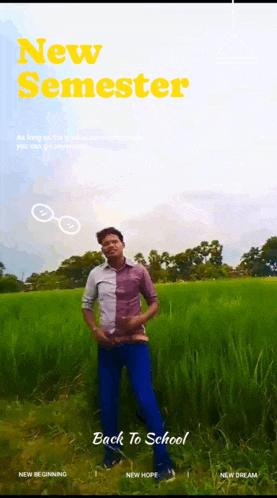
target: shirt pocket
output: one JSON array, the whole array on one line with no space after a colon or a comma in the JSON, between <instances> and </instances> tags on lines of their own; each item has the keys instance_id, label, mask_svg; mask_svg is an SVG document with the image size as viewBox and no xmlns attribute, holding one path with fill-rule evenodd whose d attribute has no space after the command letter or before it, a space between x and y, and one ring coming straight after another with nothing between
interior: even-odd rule
<instances>
[{"instance_id":1,"label":"shirt pocket","mask_svg":"<svg viewBox=\"0 0 277 498\"><path fill-rule=\"evenodd\" d=\"M98 288L98 296L100 301L102 301L108 299L114 300L116 297L116 282L114 278L110 277L107 276L99 282L97 286Z\"/></svg>"}]
</instances>

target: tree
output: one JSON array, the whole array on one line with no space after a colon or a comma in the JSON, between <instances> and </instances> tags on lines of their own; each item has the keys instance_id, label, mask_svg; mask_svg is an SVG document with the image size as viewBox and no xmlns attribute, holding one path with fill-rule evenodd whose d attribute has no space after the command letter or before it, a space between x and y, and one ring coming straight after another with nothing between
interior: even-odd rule
<instances>
[{"instance_id":1,"label":"tree","mask_svg":"<svg viewBox=\"0 0 277 498\"><path fill-rule=\"evenodd\" d=\"M146 267L147 265L146 260L144 258L143 254L140 252L138 252L134 257L134 261L138 263L137 264L141 265Z\"/></svg>"},{"instance_id":2,"label":"tree","mask_svg":"<svg viewBox=\"0 0 277 498\"><path fill-rule=\"evenodd\" d=\"M220 244L218 240L213 240L210 244L210 257L209 261L216 267L218 267L222 265L222 254L223 246L221 245Z\"/></svg>"},{"instance_id":3,"label":"tree","mask_svg":"<svg viewBox=\"0 0 277 498\"><path fill-rule=\"evenodd\" d=\"M79 286L84 286L86 282L89 272L95 267L105 262L105 260L101 252L95 251L88 251L82 256L73 256L63 261L60 266L56 272L56 275L62 275L71 281L74 287Z\"/></svg>"},{"instance_id":4,"label":"tree","mask_svg":"<svg viewBox=\"0 0 277 498\"><path fill-rule=\"evenodd\" d=\"M241 257L241 261L239 265L238 264L238 269L241 269L248 275L254 276L255 272L259 271L259 267L261 267L261 250L257 247L251 247L251 249Z\"/></svg>"},{"instance_id":5,"label":"tree","mask_svg":"<svg viewBox=\"0 0 277 498\"><path fill-rule=\"evenodd\" d=\"M191 267L189 273L189 279L192 280L196 280L201 279L198 272L198 267L203 264L203 255L202 255L200 246L198 246L192 249L189 249L186 251L189 255L191 263Z\"/></svg>"},{"instance_id":6,"label":"tree","mask_svg":"<svg viewBox=\"0 0 277 498\"><path fill-rule=\"evenodd\" d=\"M179 279L185 280L189 280L191 269L195 259L195 254L193 250L192 249L188 249L184 252L179 253L174 256L174 262L176 270L176 277Z\"/></svg>"},{"instance_id":7,"label":"tree","mask_svg":"<svg viewBox=\"0 0 277 498\"><path fill-rule=\"evenodd\" d=\"M172 255L171 257L167 251L164 251L161 256L161 264L165 264L166 269L168 268L172 261Z\"/></svg>"},{"instance_id":8,"label":"tree","mask_svg":"<svg viewBox=\"0 0 277 498\"><path fill-rule=\"evenodd\" d=\"M31 283L32 285L32 289L35 290L37 289L37 285L39 281L40 275L37 273L33 272L26 280L26 283Z\"/></svg>"},{"instance_id":9,"label":"tree","mask_svg":"<svg viewBox=\"0 0 277 498\"><path fill-rule=\"evenodd\" d=\"M151 250L148 257L149 267L150 265L153 269L158 270L161 268L161 256L159 255L157 250Z\"/></svg>"},{"instance_id":10,"label":"tree","mask_svg":"<svg viewBox=\"0 0 277 498\"><path fill-rule=\"evenodd\" d=\"M274 236L270 238L266 241L266 243L262 246L261 251L261 263L265 263L264 264L270 271L269 273L274 274L272 275L276 276L277 268L277 237L275 236ZM267 269L264 270L267 272Z\"/></svg>"},{"instance_id":11,"label":"tree","mask_svg":"<svg viewBox=\"0 0 277 498\"><path fill-rule=\"evenodd\" d=\"M205 263L200 263L194 267L192 271L190 276L195 278L195 276L197 280L203 280L215 277L215 268L209 261Z\"/></svg>"},{"instance_id":12,"label":"tree","mask_svg":"<svg viewBox=\"0 0 277 498\"><path fill-rule=\"evenodd\" d=\"M4 270L6 269L3 263L0 261L0 278L3 277Z\"/></svg>"},{"instance_id":13,"label":"tree","mask_svg":"<svg viewBox=\"0 0 277 498\"><path fill-rule=\"evenodd\" d=\"M164 279L165 275L164 276L164 271L161 266L162 262L161 254L160 256L157 251L158 250L151 250L148 257L148 263L149 263L147 267L150 275L153 282L157 282Z\"/></svg>"},{"instance_id":14,"label":"tree","mask_svg":"<svg viewBox=\"0 0 277 498\"><path fill-rule=\"evenodd\" d=\"M83 278L84 284L85 286L86 280L90 272L93 268L102 264L106 261L101 251L87 251L82 257L83 274Z\"/></svg>"},{"instance_id":15,"label":"tree","mask_svg":"<svg viewBox=\"0 0 277 498\"><path fill-rule=\"evenodd\" d=\"M0 279L0 293L2 293L19 292L23 284L23 282L19 281L15 275L11 274L7 274Z\"/></svg>"},{"instance_id":16,"label":"tree","mask_svg":"<svg viewBox=\"0 0 277 498\"><path fill-rule=\"evenodd\" d=\"M95 251L88 251L82 256L73 256L63 261L57 270L50 272L46 271L40 274L34 273L29 277L27 278L26 283L32 283L33 290L56 289L60 289L82 287L85 285L89 272L95 267L105 262L105 260L101 252Z\"/></svg>"},{"instance_id":17,"label":"tree","mask_svg":"<svg viewBox=\"0 0 277 498\"><path fill-rule=\"evenodd\" d=\"M225 264L222 265L221 269L222 273L225 278L231 278L233 270L233 267L225 263Z\"/></svg>"},{"instance_id":18,"label":"tree","mask_svg":"<svg viewBox=\"0 0 277 498\"><path fill-rule=\"evenodd\" d=\"M63 261L58 269L56 273L59 275L63 275L70 279L76 280L80 280L82 278L83 274L82 258L79 256L71 256L70 258Z\"/></svg>"},{"instance_id":19,"label":"tree","mask_svg":"<svg viewBox=\"0 0 277 498\"><path fill-rule=\"evenodd\" d=\"M206 265L207 259L207 257L210 253L210 247L208 242L206 241L202 241L200 245L200 251L204 258Z\"/></svg>"}]
</instances>

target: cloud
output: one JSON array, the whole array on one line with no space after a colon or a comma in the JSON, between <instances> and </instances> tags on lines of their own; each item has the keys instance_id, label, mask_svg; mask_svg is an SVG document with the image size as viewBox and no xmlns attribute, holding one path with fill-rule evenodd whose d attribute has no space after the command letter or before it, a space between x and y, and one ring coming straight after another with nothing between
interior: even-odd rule
<instances>
[{"instance_id":1,"label":"cloud","mask_svg":"<svg viewBox=\"0 0 277 498\"><path fill-rule=\"evenodd\" d=\"M142 252L146 258L152 248L160 252L167 251L172 255L198 245L203 240L210 242L216 238L223 246L223 261L232 265L238 264L243 253L248 251L252 246L261 247L268 238L277 234L277 225L276 188L272 187L260 195L242 194L228 194L218 191L187 191L171 197L167 202L156 204L153 208L135 216L131 216L117 207L111 208L111 193L109 189L86 185L65 185L61 188L56 182L40 174L34 184L29 185L25 193L15 195L10 198L11 206L4 206L5 220L3 227L3 243L6 248L13 248L14 258L20 268L29 257L28 269L29 273L46 269L50 271L58 267L62 260L73 255L81 255L90 250L101 250L95 238L96 232L107 226L114 226L122 231L126 244L126 255L132 257L138 252ZM81 224L81 229L78 234L71 236L64 233L59 229L57 221L53 220L48 223L40 223L31 216L31 207L38 202L50 205L57 217L68 215L77 218ZM6 265L11 263L11 259L4 254L1 259L10 272L15 271ZM110 207L105 207L108 199Z\"/></svg>"},{"instance_id":2,"label":"cloud","mask_svg":"<svg viewBox=\"0 0 277 498\"><path fill-rule=\"evenodd\" d=\"M124 233L127 242L126 249L133 253L140 251L146 254L153 248L159 251L167 251L173 255L195 245L205 230L205 225L201 220L195 221L186 220L181 216L170 206L166 204L160 204L150 211L140 216L131 217L120 225L120 228Z\"/></svg>"},{"instance_id":3,"label":"cloud","mask_svg":"<svg viewBox=\"0 0 277 498\"><path fill-rule=\"evenodd\" d=\"M103 227L93 207L94 202L105 203L105 198L110 195L109 191L99 187L80 186L70 187L65 185L61 188L55 181L43 175L39 175L34 183L28 186L24 193L9 196L10 205L1 204L2 219L1 223L2 241L2 249L0 253L0 259L5 264L7 272L16 274L26 267L25 278L34 271L47 270L51 271L57 268L62 260L74 254L82 254L88 250L100 250L94 234ZM32 206L38 203L49 205L57 218L68 215L78 219L81 224L81 231L76 235L68 235L60 231L57 220L52 220L47 223L41 223L32 217L31 210Z\"/></svg>"},{"instance_id":4,"label":"cloud","mask_svg":"<svg viewBox=\"0 0 277 498\"><path fill-rule=\"evenodd\" d=\"M140 250L147 255L152 248L161 251L167 251L173 255L190 247L194 247L204 240L210 241L217 239L223 246L223 261L232 265L238 264L243 253L248 251L252 246L261 247L268 238L277 234L277 220L276 189L272 188L262 195L225 194L221 192L206 191L202 192L191 191L183 193L173 198L170 204L162 204L145 214L125 220L120 227L125 230L128 237L127 249L134 253Z\"/></svg>"}]
</instances>

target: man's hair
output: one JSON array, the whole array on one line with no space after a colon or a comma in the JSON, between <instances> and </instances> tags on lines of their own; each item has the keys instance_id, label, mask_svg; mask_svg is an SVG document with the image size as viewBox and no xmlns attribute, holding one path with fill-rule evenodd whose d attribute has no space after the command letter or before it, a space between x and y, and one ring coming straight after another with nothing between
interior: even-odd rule
<instances>
[{"instance_id":1,"label":"man's hair","mask_svg":"<svg viewBox=\"0 0 277 498\"><path fill-rule=\"evenodd\" d=\"M105 237L108 235L112 234L118 236L118 237L122 243L124 242L122 233L120 231L113 227L109 227L102 230L96 234L98 242L98 243L102 245L102 243Z\"/></svg>"}]
</instances>

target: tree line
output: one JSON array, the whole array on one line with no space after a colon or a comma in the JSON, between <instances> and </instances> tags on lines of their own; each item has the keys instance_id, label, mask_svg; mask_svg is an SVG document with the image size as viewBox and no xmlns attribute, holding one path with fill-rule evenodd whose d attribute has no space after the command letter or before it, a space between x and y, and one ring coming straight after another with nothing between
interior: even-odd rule
<instances>
[{"instance_id":1,"label":"tree line","mask_svg":"<svg viewBox=\"0 0 277 498\"><path fill-rule=\"evenodd\" d=\"M133 258L135 262L147 268L154 283L163 282L190 281L248 276L277 276L277 237L270 237L261 248L253 247L241 257L240 264L235 268L227 264L222 264L222 253L223 247L217 239L210 242L203 241L197 246L174 255L170 255L167 251L160 253L156 250L151 250L147 258L139 251ZM57 270L49 272L34 273L26 279L25 284L14 275L8 274L4 275L5 266L0 261L0 292L15 292L21 290L25 286L25 290L29 287L33 290L56 289L65 289L85 286L90 270L103 263L105 259L100 251L88 251L82 256L73 256L63 261Z\"/></svg>"},{"instance_id":2,"label":"tree line","mask_svg":"<svg viewBox=\"0 0 277 498\"><path fill-rule=\"evenodd\" d=\"M8 273L4 274L5 268L4 264L0 261L0 293L17 292L23 289L24 285L23 281L20 281L15 275L11 274Z\"/></svg>"}]
</instances>

